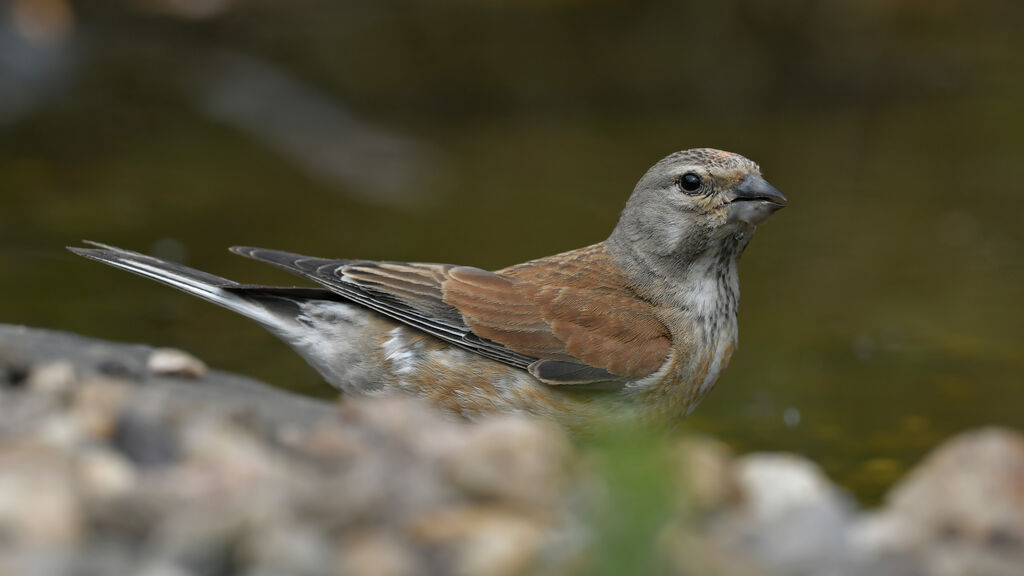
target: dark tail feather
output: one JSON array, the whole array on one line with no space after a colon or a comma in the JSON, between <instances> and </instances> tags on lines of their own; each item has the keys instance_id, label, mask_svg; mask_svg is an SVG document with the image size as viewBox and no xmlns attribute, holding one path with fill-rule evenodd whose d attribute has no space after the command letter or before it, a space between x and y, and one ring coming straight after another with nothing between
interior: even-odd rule
<instances>
[{"instance_id":1,"label":"dark tail feather","mask_svg":"<svg viewBox=\"0 0 1024 576\"><path fill-rule=\"evenodd\" d=\"M302 288L275 288L243 285L221 277L165 260L115 247L87 241L93 248L67 247L70 251L81 256L157 281L231 310L252 319L269 328L283 328L292 321L293 314L281 314L280 304L288 303L293 310L297 300L309 298L338 299L328 291Z\"/></svg>"},{"instance_id":2,"label":"dark tail feather","mask_svg":"<svg viewBox=\"0 0 1024 576\"><path fill-rule=\"evenodd\" d=\"M277 250L251 247L237 246L229 248L233 253L266 263L272 264L293 273L306 277L317 272L320 267L326 264L339 266L359 262L361 260L345 260L321 258Z\"/></svg>"}]
</instances>

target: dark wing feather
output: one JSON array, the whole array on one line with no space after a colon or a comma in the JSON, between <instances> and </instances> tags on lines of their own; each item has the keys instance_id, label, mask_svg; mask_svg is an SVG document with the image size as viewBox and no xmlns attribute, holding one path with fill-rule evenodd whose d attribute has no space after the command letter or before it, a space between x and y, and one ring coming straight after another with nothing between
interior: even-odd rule
<instances>
[{"instance_id":1,"label":"dark wing feather","mask_svg":"<svg viewBox=\"0 0 1024 576\"><path fill-rule=\"evenodd\" d=\"M317 258L282 251L245 247L232 247L232 252L275 265L309 279L354 302L446 341L467 349L490 359L525 370L536 358L513 351L507 347L474 334L457 310L441 299L441 281L452 266L440 264L418 264L353 260L337 260Z\"/></svg>"},{"instance_id":2,"label":"dark wing feather","mask_svg":"<svg viewBox=\"0 0 1024 576\"><path fill-rule=\"evenodd\" d=\"M529 366L529 372L535 377L546 382L556 382L562 384L588 384L618 380L618 377L604 369L594 367L581 364L554 360L538 360Z\"/></svg>"}]
</instances>

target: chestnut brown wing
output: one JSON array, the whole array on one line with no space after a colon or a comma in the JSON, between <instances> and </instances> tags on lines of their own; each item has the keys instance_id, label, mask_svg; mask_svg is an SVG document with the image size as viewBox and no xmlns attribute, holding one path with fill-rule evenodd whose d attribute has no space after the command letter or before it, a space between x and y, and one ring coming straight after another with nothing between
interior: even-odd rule
<instances>
[{"instance_id":1,"label":"chestnut brown wing","mask_svg":"<svg viewBox=\"0 0 1024 576\"><path fill-rule=\"evenodd\" d=\"M467 267L438 264L320 259L272 250L239 247L231 250L246 256L274 264L314 281L361 305L491 359L526 370L550 384L581 384L643 377L658 369L669 352L668 332L654 316L650 306L631 295L614 271L585 270L606 262L600 257L553 257L497 273Z\"/></svg>"},{"instance_id":2,"label":"chestnut brown wing","mask_svg":"<svg viewBox=\"0 0 1024 576\"><path fill-rule=\"evenodd\" d=\"M574 282L587 276L552 273L548 270L538 270L535 274L520 273L514 277L505 272L497 274L463 267L449 269L449 279L443 284L444 300L460 312L466 324L475 334L503 345L514 351L548 361L566 362L601 369L618 378L640 378L656 371L668 356L670 343L667 329L655 316L650 305L636 298L630 291L611 286L604 282L593 284ZM544 381L596 381L594 372L565 367L555 373L553 364L541 372L544 363L530 368L532 372Z\"/></svg>"}]
</instances>

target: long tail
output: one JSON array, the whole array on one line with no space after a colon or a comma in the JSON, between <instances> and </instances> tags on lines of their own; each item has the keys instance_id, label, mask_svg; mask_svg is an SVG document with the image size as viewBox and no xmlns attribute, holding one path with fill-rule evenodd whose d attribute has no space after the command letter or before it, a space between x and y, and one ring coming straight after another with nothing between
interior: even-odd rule
<instances>
[{"instance_id":1,"label":"long tail","mask_svg":"<svg viewBox=\"0 0 1024 576\"><path fill-rule=\"evenodd\" d=\"M93 248L67 247L73 253L162 283L226 308L249 318L275 331L286 329L294 323L297 304L304 300L312 299L339 300L339 297L326 290L243 285L225 278L150 256L86 240Z\"/></svg>"}]
</instances>

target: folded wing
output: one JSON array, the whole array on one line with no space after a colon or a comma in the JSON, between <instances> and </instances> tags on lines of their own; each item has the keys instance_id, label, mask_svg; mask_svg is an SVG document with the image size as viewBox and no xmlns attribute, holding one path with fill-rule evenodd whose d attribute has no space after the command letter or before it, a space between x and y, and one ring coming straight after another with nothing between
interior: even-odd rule
<instances>
[{"instance_id":1,"label":"folded wing","mask_svg":"<svg viewBox=\"0 0 1024 576\"><path fill-rule=\"evenodd\" d=\"M315 282L359 304L486 357L523 369L549 384L585 384L640 378L657 371L669 353L669 332L654 314L652 307L629 290L622 275L612 264L601 244L494 272L469 267L441 264L322 259L273 250L241 247L231 249L236 253L279 266Z\"/></svg>"}]
</instances>

